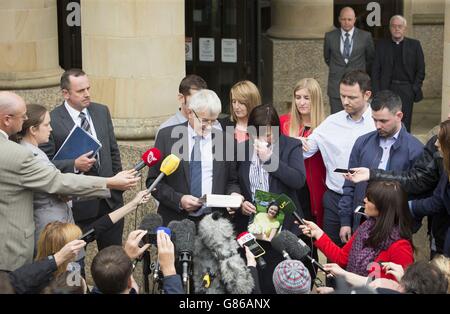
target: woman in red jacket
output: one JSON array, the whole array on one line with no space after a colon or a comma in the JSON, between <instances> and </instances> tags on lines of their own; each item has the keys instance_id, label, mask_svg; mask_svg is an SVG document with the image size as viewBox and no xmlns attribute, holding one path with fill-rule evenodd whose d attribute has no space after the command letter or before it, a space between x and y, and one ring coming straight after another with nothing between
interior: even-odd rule
<instances>
[{"instance_id":1,"label":"woman in red jacket","mask_svg":"<svg viewBox=\"0 0 450 314\"><path fill-rule=\"evenodd\" d=\"M330 260L350 272L366 277L373 276L395 280L394 276L386 273L386 268L376 267L384 262L390 262L401 265L404 269L414 261L412 238L412 221L409 211L406 193L402 189L400 184L395 181L376 181L369 184L366 192L364 213L368 218L356 231L344 247L340 248L313 222L305 221L306 225L299 226L306 235L316 239L315 245ZM374 274L375 270L380 274Z\"/></svg>"},{"instance_id":2,"label":"woman in red jacket","mask_svg":"<svg viewBox=\"0 0 450 314\"><path fill-rule=\"evenodd\" d=\"M282 134L288 136L296 138L301 140L303 144L303 149L307 151L307 138L313 131L324 119L324 107L321 88L318 82L312 78L304 78L297 83L294 89L292 103L290 113L280 116L280 126ZM304 160L306 172L307 187L309 194L311 213L318 225L322 228L323 220L323 208L322 201L323 195L326 190L325 180L326 174L324 163L320 151L312 157ZM303 189L299 196L300 199L305 198Z\"/></svg>"}]
</instances>

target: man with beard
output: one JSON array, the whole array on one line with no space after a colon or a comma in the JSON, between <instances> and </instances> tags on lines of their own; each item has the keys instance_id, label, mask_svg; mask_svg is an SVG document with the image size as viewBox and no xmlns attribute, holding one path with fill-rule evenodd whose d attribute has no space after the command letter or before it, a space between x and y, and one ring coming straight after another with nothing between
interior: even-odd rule
<instances>
[{"instance_id":1,"label":"man with beard","mask_svg":"<svg viewBox=\"0 0 450 314\"><path fill-rule=\"evenodd\" d=\"M377 130L359 137L354 144L349 161L349 168L364 167L387 170L407 170L411 168L417 158L422 154L423 146L419 140L407 132L406 128L401 122L403 117L402 108L402 102L399 96L393 92L388 90L384 90L376 94L371 102L372 116ZM339 214L341 222L340 238L343 242L347 242L351 235L352 225L354 230L358 227L360 220L360 216L356 216L353 220L353 212L357 206L363 204L367 185L365 182L356 184L350 181L346 181L343 188L343 195L339 203Z\"/></svg>"}]
</instances>

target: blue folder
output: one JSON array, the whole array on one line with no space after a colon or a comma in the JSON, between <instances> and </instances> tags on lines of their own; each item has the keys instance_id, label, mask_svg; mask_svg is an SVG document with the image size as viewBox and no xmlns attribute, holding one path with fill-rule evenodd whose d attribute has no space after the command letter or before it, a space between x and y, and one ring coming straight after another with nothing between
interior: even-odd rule
<instances>
[{"instance_id":1,"label":"blue folder","mask_svg":"<svg viewBox=\"0 0 450 314\"><path fill-rule=\"evenodd\" d=\"M57 160L76 159L81 155L86 153L90 151L93 151L92 157L99 151L102 146L101 143L90 134L83 129L75 125L62 145L58 151L55 155L52 160Z\"/></svg>"}]
</instances>

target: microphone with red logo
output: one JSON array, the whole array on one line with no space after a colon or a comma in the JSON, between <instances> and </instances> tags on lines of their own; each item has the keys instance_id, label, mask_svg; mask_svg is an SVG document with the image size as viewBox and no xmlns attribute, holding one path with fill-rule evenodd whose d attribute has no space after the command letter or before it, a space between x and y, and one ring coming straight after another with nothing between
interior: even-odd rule
<instances>
[{"instance_id":1,"label":"microphone with red logo","mask_svg":"<svg viewBox=\"0 0 450 314\"><path fill-rule=\"evenodd\" d=\"M134 170L139 171L143 169L146 166L150 167L154 165L161 160L161 153L159 149L155 148L152 148L143 153L141 157L141 161L140 161L134 166Z\"/></svg>"}]
</instances>

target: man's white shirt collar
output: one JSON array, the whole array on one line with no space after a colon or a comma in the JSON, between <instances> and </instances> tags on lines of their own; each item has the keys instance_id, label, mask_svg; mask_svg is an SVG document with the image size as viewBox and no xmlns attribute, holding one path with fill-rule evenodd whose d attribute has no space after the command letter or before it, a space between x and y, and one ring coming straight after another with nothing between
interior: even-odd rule
<instances>
[{"instance_id":1,"label":"man's white shirt collar","mask_svg":"<svg viewBox=\"0 0 450 314\"><path fill-rule=\"evenodd\" d=\"M75 109L71 106L69 105L67 101L64 101L65 108L66 108L69 114L72 118L74 121L78 121L80 113L81 112ZM87 108L85 108L81 111L87 115L85 116L89 116L89 114Z\"/></svg>"},{"instance_id":2,"label":"man's white shirt collar","mask_svg":"<svg viewBox=\"0 0 450 314\"><path fill-rule=\"evenodd\" d=\"M1 129L0 128L0 133L3 134L6 139L9 139L9 137L7 133Z\"/></svg>"},{"instance_id":3,"label":"man's white shirt collar","mask_svg":"<svg viewBox=\"0 0 450 314\"><path fill-rule=\"evenodd\" d=\"M344 39L345 39L345 33L349 33L350 37L349 35L349 38L352 38L354 33L355 27L354 27L349 31L348 32L341 28L341 34Z\"/></svg>"}]
</instances>

